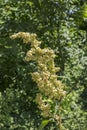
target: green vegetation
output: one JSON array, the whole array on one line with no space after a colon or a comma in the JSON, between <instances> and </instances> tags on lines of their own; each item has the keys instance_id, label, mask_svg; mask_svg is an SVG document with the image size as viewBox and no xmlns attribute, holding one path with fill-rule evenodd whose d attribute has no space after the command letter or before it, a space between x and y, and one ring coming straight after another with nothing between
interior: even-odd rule
<instances>
[{"instance_id":1,"label":"green vegetation","mask_svg":"<svg viewBox=\"0 0 87 130\"><path fill-rule=\"evenodd\" d=\"M41 130L43 129L48 130L87 130L87 4L86 0L82 1L83 0L0 0L0 60L0 130ZM57 72L57 78L65 85L64 91L66 91L66 95L64 99L58 101L58 106L57 110L58 114L61 118L62 129L60 126L60 120L58 125L55 120L49 120L41 115L41 111L38 107L38 105L35 100L38 91L36 82L33 81L30 73L37 71L37 64L33 61L26 61L25 56L27 52L31 48L29 44L22 44L23 40L19 39L14 40L10 39L10 36L18 32L26 32L33 33L37 34L37 39L42 42L40 48L50 48L54 51L56 55L55 60L55 66L60 67L60 71Z\"/></svg>"}]
</instances>

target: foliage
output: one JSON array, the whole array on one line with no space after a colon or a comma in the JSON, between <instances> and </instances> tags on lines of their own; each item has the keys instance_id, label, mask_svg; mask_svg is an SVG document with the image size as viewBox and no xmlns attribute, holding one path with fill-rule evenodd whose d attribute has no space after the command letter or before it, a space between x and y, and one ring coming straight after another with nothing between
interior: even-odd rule
<instances>
[{"instance_id":1,"label":"foliage","mask_svg":"<svg viewBox=\"0 0 87 130\"><path fill-rule=\"evenodd\" d=\"M26 32L35 33L37 34L38 38L42 43L41 48L48 47L52 48L55 52L57 56L55 60L56 66L58 66L62 69L57 73L59 79L64 83L66 87L67 95L63 103L61 104L64 110L61 110L62 123L64 124L65 128L71 130L86 129L87 107L87 101L86 103L87 96L86 92L87 90L86 85L87 87L87 48L86 44L87 42L86 23L83 28L83 26L81 26L81 22L87 21L83 16L86 15L86 10L84 15L84 11L86 6L86 0L82 1L82 0L28 0L0 0L0 59L0 122L0 126L2 130L13 129L18 129L22 130L26 129L37 129L43 119L40 115L40 111L39 111L36 103L35 102L35 98L37 91L36 84L32 80L30 73L31 72L36 70L36 65L32 62L28 63L22 59L24 59L26 53L30 47L29 45L21 44L21 40L15 40L17 41L10 40L9 35L13 34L13 33L22 31ZM55 123L49 122L45 129L50 130L57 129ZM71 107L73 103L76 107L72 108ZM80 26L79 27L79 22L80 22Z\"/></svg>"}]
</instances>

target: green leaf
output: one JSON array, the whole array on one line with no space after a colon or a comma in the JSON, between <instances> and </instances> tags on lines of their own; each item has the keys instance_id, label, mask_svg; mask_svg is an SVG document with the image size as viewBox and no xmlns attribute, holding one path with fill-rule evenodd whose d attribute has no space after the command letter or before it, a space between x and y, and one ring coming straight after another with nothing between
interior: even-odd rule
<instances>
[{"instance_id":1,"label":"green leaf","mask_svg":"<svg viewBox=\"0 0 87 130\"><path fill-rule=\"evenodd\" d=\"M49 120L43 120L39 128L39 130L43 130L46 125L51 121Z\"/></svg>"}]
</instances>

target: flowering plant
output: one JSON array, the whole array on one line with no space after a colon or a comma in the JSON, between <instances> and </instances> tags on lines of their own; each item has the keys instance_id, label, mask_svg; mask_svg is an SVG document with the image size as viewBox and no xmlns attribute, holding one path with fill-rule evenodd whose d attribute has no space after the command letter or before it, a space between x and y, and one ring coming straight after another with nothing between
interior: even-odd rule
<instances>
[{"instance_id":1,"label":"flowering plant","mask_svg":"<svg viewBox=\"0 0 87 130\"><path fill-rule=\"evenodd\" d=\"M38 88L38 92L36 96L36 102L38 105L38 107L41 111L41 115L45 118L54 119L59 122L60 116L59 118L58 111L58 101L60 101L65 95L64 86L61 82L61 81L57 79L57 77L56 72L60 69L56 67L55 68L55 64L54 59L56 55L55 54L53 50L48 48L41 49L40 46L41 42L36 39L36 34L32 34L25 32L20 32L11 36L12 39L18 38L22 38L23 39L23 43L30 44L31 44L31 49L26 53L25 60L28 61L35 61L37 64L37 70L36 72L32 72L31 75L34 82L36 82Z\"/></svg>"}]
</instances>

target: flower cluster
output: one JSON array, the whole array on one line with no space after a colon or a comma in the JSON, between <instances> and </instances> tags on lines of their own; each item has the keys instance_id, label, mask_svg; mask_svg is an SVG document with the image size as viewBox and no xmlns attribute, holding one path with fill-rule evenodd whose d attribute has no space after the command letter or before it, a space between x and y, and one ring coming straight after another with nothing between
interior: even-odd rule
<instances>
[{"instance_id":1,"label":"flower cluster","mask_svg":"<svg viewBox=\"0 0 87 130\"><path fill-rule=\"evenodd\" d=\"M37 35L33 33L32 34L25 32L27 33L23 32L20 32L15 34L9 37L12 39L19 38L21 38L23 41L23 43L27 43L25 44L30 43L32 42L31 46L34 47L35 46L36 47L40 44L42 43L37 40L36 41L36 37Z\"/></svg>"},{"instance_id":2,"label":"flower cluster","mask_svg":"<svg viewBox=\"0 0 87 130\"><path fill-rule=\"evenodd\" d=\"M65 91L63 89L64 87L60 80L57 79L57 77L56 72L60 69L56 67L55 66L54 59L56 55L55 54L53 50L48 48L41 49L40 46L41 42L36 39L36 34L32 34L23 32L20 32L11 36L12 39L18 38L22 38L24 43L29 43L31 44L31 48L27 53L25 59L27 61L31 61L31 60L36 62L37 64L37 70L39 71L31 73L33 81L34 80L37 84L37 88L38 86L39 91L36 97L36 101L38 105L38 106L41 110L42 111L42 115L45 117L52 117L53 113L53 111L51 109L55 101L58 100L62 99L65 95Z\"/></svg>"}]
</instances>

